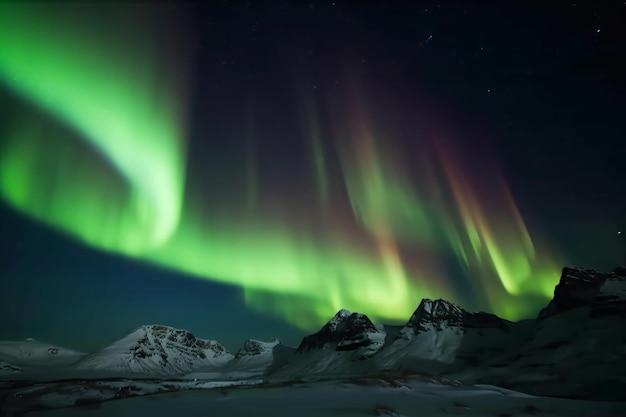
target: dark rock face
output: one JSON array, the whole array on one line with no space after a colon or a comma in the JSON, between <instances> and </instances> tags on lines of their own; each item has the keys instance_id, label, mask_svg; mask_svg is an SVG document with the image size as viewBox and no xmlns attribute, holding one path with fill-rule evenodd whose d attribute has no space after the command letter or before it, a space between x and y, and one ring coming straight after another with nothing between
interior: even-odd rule
<instances>
[{"instance_id":1,"label":"dark rock face","mask_svg":"<svg viewBox=\"0 0 626 417\"><path fill-rule=\"evenodd\" d=\"M617 276L624 277L626 277L626 266L621 266L613 269L612 273Z\"/></svg>"},{"instance_id":2,"label":"dark rock face","mask_svg":"<svg viewBox=\"0 0 626 417\"><path fill-rule=\"evenodd\" d=\"M496 315L484 312L470 313L464 310L463 323L463 328L499 328L503 330L508 330L510 322L506 320L501 318Z\"/></svg>"},{"instance_id":3,"label":"dark rock face","mask_svg":"<svg viewBox=\"0 0 626 417\"><path fill-rule=\"evenodd\" d=\"M460 326L462 323L464 310L460 307L452 303L442 299L435 300L423 299L407 323L407 327L412 327L417 332L426 330L424 324L431 323L435 329L440 330L442 325L453 326Z\"/></svg>"},{"instance_id":4,"label":"dark rock face","mask_svg":"<svg viewBox=\"0 0 626 417\"><path fill-rule=\"evenodd\" d=\"M626 316L626 268L622 267L616 268L610 273L606 274L590 269L564 267L559 283L555 288L554 295L548 306L540 311L538 319L543 319L578 307L591 307L590 316L616 315Z\"/></svg>"},{"instance_id":5,"label":"dark rock face","mask_svg":"<svg viewBox=\"0 0 626 417\"><path fill-rule=\"evenodd\" d=\"M448 301L441 299L435 300L423 299L417 309L412 316L406 326L413 329L414 333L428 330L425 324L430 324L436 330L441 330L443 326L449 327L472 328L499 328L504 330L508 329L507 321L495 315L483 312L471 313L456 305Z\"/></svg>"},{"instance_id":6,"label":"dark rock face","mask_svg":"<svg viewBox=\"0 0 626 417\"><path fill-rule=\"evenodd\" d=\"M270 351L274 351L276 347L281 345L281 342L277 338L272 338L269 342L265 342L257 340L251 339L246 340L242 346L235 355L235 359L240 359L244 357L251 356L259 355L266 352Z\"/></svg>"},{"instance_id":7,"label":"dark rock face","mask_svg":"<svg viewBox=\"0 0 626 417\"><path fill-rule=\"evenodd\" d=\"M339 351L352 350L370 345L372 342L367 335L369 333L380 333L374 325L366 315L355 313L351 313L346 310L341 310L318 332L304 338L296 352L299 353L314 349L322 349L331 344L339 344L334 348Z\"/></svg>"},{"instance_id":8,"label":"dark rock face","mask_svg":"<svg viewBox=\"0 0 626 417\"><path fill-rule=\"evenodd\" d=\"M263 352L263 347L260 342L256 340L248 339L244 343L240 350L236 353L235 358L238 359L245 356L250 356L257 355Z\"/></svg>"}]
</instances>

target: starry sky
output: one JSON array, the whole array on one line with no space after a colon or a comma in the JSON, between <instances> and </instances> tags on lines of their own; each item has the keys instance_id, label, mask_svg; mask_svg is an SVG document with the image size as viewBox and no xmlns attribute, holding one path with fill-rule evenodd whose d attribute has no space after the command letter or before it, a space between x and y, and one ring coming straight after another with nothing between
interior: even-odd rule
<instances>
[{"instance_id":1,"label":"starry sky","mask_svg":"<svg viewBox=\"0 0 626 417\"><path fill-rule=\"evenodd\" d=\"M46 5L2 3L0 16L0 339L35 338L90 352L144 324L158 323L188 329L199 337L216 339L235 351L244 339L277 337L292 346L342 308L367 314L376 322L403 323L423 298L445 298L472 310L484 310L512 320L532 317L549 299L564 264L608 270L626 261L626 120L626 32L626 2L536 2L417 2L411 7L388 1L222 1L199 4Z\"/></svg>"}]
</instances>

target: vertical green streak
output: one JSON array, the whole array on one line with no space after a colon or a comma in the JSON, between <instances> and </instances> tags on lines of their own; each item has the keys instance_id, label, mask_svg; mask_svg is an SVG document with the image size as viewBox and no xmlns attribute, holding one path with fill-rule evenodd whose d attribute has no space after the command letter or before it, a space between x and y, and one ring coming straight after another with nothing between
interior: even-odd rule
<instances>
[{"instance_id":1,"label":"vertical green streak","mask_svg":"<svg viewBox=\"0 0 626 417\"><path fill-rule=\"evenodd\" d=\"M404 179L400 161L385 156L383 151L377 148L370 131L353 133L351 146L342 148L341 158L347 192L355 217L365 228L374 233L382 225L399 240L404 241L434 243L436 238L433 227L437 217L433 217L425 199L418 195L418 191L408 181Z\"/></svg>"},{"instance_id":2,"label":"vertical green streak","mask_svg":"<svg viewBox=\"0 0 626 417\"><path fill-rule=\"evenodd\" d=\"M324 153L320 139L318 129L312 127L311 138L312 157L314 168L316 175L316 182L318 193L322 207L326 207L329 202L329 183L325 158Z\"/></svg>"},{"instance_id":3,"label":"vertical green streak","mask_svg":"<svg viewBox=\"0 0 626 417\"><path fill-rule=\"evenodd\" d=\"M313 97L304 97L300 99L300 120L305 129L303 129L303 134L308 140L307 146L310 152L309 159L314 177L315 185L320 206L325 210L329 203L330 196L328 168L322 143L321 136L319 115L316 109L316 102Z\"/></svg>"}]
</instances>

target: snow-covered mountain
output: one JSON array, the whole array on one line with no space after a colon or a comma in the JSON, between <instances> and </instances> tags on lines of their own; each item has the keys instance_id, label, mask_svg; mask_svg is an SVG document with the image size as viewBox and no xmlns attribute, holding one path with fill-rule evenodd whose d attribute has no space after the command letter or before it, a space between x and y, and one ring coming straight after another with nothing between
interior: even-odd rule
<instances>
[{"instance_id":1,"label":"snow-covered mountain","mask_svg":"<svg viewBox=\"0 0 626 417\"><path fill-rule=\"evenodd\" d=\"M277 354L280 355L283 349L293 350L294 349L284 347L278 339L273 339L267 342L253 339L247 339L236 353L233 359L220 370L221 374L230 379L234 377L247 378L263 375L268 367L275 363Z\"/></svg>"},{"instance_id":2,"label":"snow-covered mountain","mask_svg":"<svg viewBox=\"0 0 626 417\"><path fill-rule=\"evenodd\" d=\"M275 339L267 342L251 339L247 339L235 355L235 359L230 363L230 368L241 370L245 369L252 372L256 370L262 372L275 361L274 353L281 344L279 340Z\"/></svg>"},{"instance_id":3,"label":"snow-covered mountain","mask_svg":"<svg viewBox=\"0 0 626 417\"><path fill-rule=\"evenodd\" d=\"M534 320L511 322L484 312L472 313L449 301L424 299L404 326L375 325L366 315L340 310L317 332L303 338L297 349L282 345L277 339L267 342L249 339L234 356L216 341L196 339L190 332L157 325L143 326L97 353L88 355L36 341L16 342L0 342L0 374L24 374L36 364L62 363L79 371L101 370L148 375L174 375L194 379L249 380L263 378L270 381L290 381L306 378L360 377L396 373L432 373L470 383L487 383L533 393L608 399L619 398L626 385L626 268L618 268L607 274L588 269L564 268L553 298Z\"/></svg>"},{"instance_id":4,"label":"snow-covered mountain","mask_svg":"<svg viewBox=\"0 0 626 417\"><path fill-rule=\"evenodd\" d=\"M268 370L271 379L285 380L302 376L352 374L361 372L361 363L372 356L383 346L386 335L383 325L377 328L365 314L353 313L343 309L338 312L317 333L304 337L295 353L287 352L280 357L280 363L274 363Z\"/></svg>"},{"instance_id":5,"label":"snow-covered mountain","mask_svg":"<svg viewBox=\"0 0 626 417\"><path fill-rule=\"evenodd\" d=\"M333 349L336 351L358 351L363 358L370 357L383 345L385 337L385 333L376 327L366 315L357 313L352 313L347 310L342 309L325 325L318 332L303 339L297 350L297 353L304 353L308 351L322 349Z\"/></svg>"},{"instance_id":6,"label":"snow-covered mountain","mask_svg":"<svg viewBox=\"0 0 626 417\"><path fill-rule=\"evenodd\" d=\"M281 343L278 339L274 339L268 342L265 342L253 339L247 339L235 355L235 360L243 360L251 358L258 358L262 357L271 356L274 347Z\"/></svg>"},{"instance_id":7,"label":"snow-covered mountain","mask_svg":"<svg viewBox=\"0 0 626 417\"><path fill-rule=\"evenodd\" d=\"M618 268L607 274L588 269L564 268L553 299L536 320L524 320L514 323L484 312L471 313L448 301L424 299L404 326L376 327L363 315L340 311L318 332L304 338L295 355L282 367L270 367L270 378L275 376L281 379L304 376L362 375L396 372L436 373L469 382L493 384L535 393L551 393L555 395L611 399L619 397L626 386L626 268ZM343 347L370 350L365 354L355 355Z\"/></svg>"},{"instance_id":8,"label":"snow-covered mountain","mask_svg":"<svg viewBox=\"0 0 626 417\"><path fill-rule=\"evenodd\" d=\"M420 304L404 327L399 332L395 339L389 342L381 351L378 360L382 369L416 369L430 368L424 360L450 365L454 364L461 366L469 362L474 365L483 360L482 356L493 354L492 349L503 349L510 344L511 323L492 314L482 313L470 313L459 306L448 301L424 299ZM434 365L434 370L443 367Z\"/></svg>"},{"instance_id":9,"label":"snow-covered mountain","mask_svg":"<svg viewBox=\"0 0 626 417\"><path fill-rule=\"evenodd\" d=\"M270 366L279 366L284 360L285 356L290 356L296 349L285 346L277 339L273 339L267 342L253 339L249 339L244 342L242 346L230 361L218 367L213 366L198 368L191 372L184 375L185 379L215 379L232 381L233 380L255 380L261 378L267 371Z\"/></svg>"},{"instance_id":10,"label":"snow-covered mountain","mask_svg":"<svg viewBox=\"0 0 626 417\"><path fill-rule=\"evenodd\" d=\"M216 341L199 339L187 331L159 325L146 325L138 328L120 340L108 346L99 352L87 356L75 365L76 369L91 370L101 370L159 375L177 375L191 372L200 368L220 367L235 357Z\"/></svg>"},{"instance_id":11,"label":"snow-covered mountain","mask_svg":"<svg viewBox=\"0 0 626 417\"><path fill-rule=\"evenodd\" d=\"M476 328L496 328L507 329L509 322L494 315L483 312L471 313L465 310L461 307L448 301L441 299L435 300L423 299L418 307L406 325L406 333L418 334L424 332L434 330L442 330L446 327L451 327L463 329Z\"/></svg>"}]
</instances>

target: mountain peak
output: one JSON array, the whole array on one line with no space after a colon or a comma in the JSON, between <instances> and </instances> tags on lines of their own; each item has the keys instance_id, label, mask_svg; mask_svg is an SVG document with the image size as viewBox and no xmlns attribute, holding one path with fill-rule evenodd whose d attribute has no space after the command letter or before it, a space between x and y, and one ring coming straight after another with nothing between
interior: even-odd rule
<instances>
[{"instance_id":1,"label":"mountain peak","mask_svg":"<svg viewBox=\"0 0 626 417\"><path fill-rule=\"evenodd\" d=\"M481 328L494 327L504 329L508 328L507 321L495 315L483 312L471 313L459 306L449 301L442 299L433 300L429 299L423 299L415 311L406 325L406 328L412 329L414 334L431 328L436 330L440 330L444 327L473 328Z\"/></svg>"},{"instance_id":2,"label":"mountain peak","mask_svg":"<svg viewBox=\"0 0 626 417\"><path fill-rule=\"evenodd\" d=\"M362 331L366 330L371 331L378 331L367 315L355 312L351 312L345 309L341 309L324 327L329 331L334 332L340 332L342 333L354 331Z\"/></svg>"},{"instance_id":3,"label":"mountain peak","mask_svg":"<svg viewBox=\"0 0 626 417\"><path fill-rule=\"evenodd\" d=\"M340 309L327 324L333 331L352 314L349 310L345 309Z\"/></svg>"},{"instance_id":4,"label":"mountain peak","mask_svg":"<svg viewBox=\"0 0 626 417\"><path fill-rule=\"evenodd\" d=\"M334 317L315 334L305 337L296 351L301 352L313 349L326 348L331 344L337 343L336 350L351 350L342 348L348 346L355 349L359 346L364 346L372 342L366 335L380 332L366 315L358 313L352 313L345 309L341 309L336 313Z\"/></svg>"},{"instance_id":5,"label":"mountain peak","mask_svg":"<svg viewBox=\"0 0 626 417\"><path fill-rule=\"evenodd\" d=\"M440 299L432 300L427 298L421 300L418 310L422 310L436 316L447 315L458 313L460 313L465 310L457 305L451 302L444 299Z\"/></svg>"},{"instance_id":6,"label":"mountain peak","mask_svg":"<svg viewBox=\"0 0 626 417\"><path fill-rule=\"evenodd\" d=\"M443 299L432 300L430 299L422 299L418 307L411 317L407 325L410 327L418 327L427 322L437 324L438 325L445 321L450 326L457 326L461 325L463 318L463 314L465 310L453 303Z\"/></svg>"},{"instance_id":7,"label":"mountain peak","mask_svg":"<svg viewBox=\"0 0 626 417\"><path fill-rule=\"evenodd\" d=\"M242 357L260 355L271 352L275 346L281 344L278 339L273 338L268 342L252 339L247 339L239 350L235 355L235 359L241 359Z\"/></svg>"}]
</instances>

